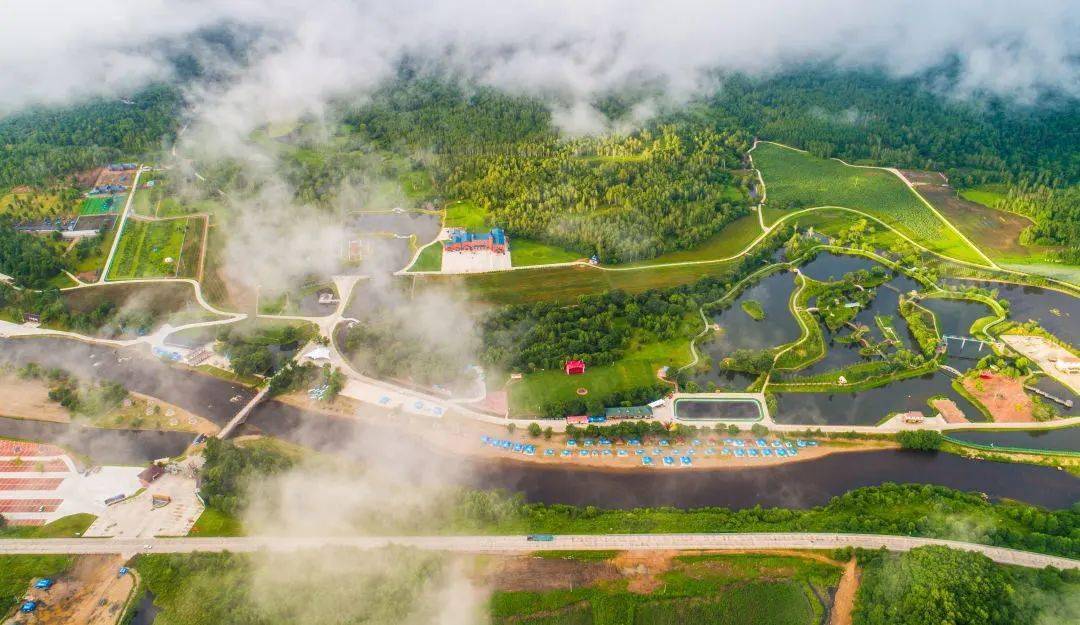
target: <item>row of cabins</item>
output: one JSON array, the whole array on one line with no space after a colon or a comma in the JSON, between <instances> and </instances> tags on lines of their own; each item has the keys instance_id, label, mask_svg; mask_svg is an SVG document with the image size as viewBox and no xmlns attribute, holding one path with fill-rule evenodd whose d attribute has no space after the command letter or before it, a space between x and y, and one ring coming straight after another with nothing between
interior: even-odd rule
<instances>
[{"instance_id":1,"label":"row of cabins","mask_svg":"<svg viewBox=\"0 0 1080 625\"><path fill-rule=\"evenodd\" d=\"M505 254L508 250L508 238L502 228L494 228L488 233L471 233L464 229L456 229L449 231L450 238L444 242L444 250L448 252L464 252L487 251L498 254Z\"/></svg>"},{"instance_id":2,"label":"row of cabins","mask_svg":"<svg viewBox=\"0 0 1080 625\"><path fill-rule=\"evenodd\" d=\"M96 186L91 189L90 194L107 194L118 193L126 191L127 189L126 185L116 184L106 184L104 185Z\"/></svg>"},{"instance_id":3,"label":"row of cabins","mask_svg":"<svg viewBox=\"0 0 1080 625\"><path fill-rule=\"evenodd\" d=\"M110 171L128 171L135 170L139 166L135 163L114 163L108 165L107 168Z\"/></svg>"},{"instance_id":4,"label":"row of cabins","mask_svg":"<svg viewBox=\"0 0 1080 625\"><path fill-rule=\"evenodd\" d=\"M582 425L586 425L590 423L600 423L612 420L645 420L653 418L653 408L650 406L631 406L627 407L612 407L606 408L603 415L572 415L565 418L566 424Z\"/></svg>"}]
</instances>

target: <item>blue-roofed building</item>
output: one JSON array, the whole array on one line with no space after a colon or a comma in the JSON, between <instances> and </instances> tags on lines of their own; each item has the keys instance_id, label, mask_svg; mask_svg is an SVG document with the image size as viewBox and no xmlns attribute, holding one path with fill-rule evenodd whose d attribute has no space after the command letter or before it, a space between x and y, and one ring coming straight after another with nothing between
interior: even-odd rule
<instances>
[{"instance_id":1,"label":"blue-roofed building","mask_svg":"<svg viewBox=\"0 0 1080 625\"><path fill-rule=\"evenodd\" d=\"M489 251L498 254L506 254L508 247L508 238L502 228L493 228L487 233L473 233L463 229L457 228L450 231L450 237L444 244L445 251L454 252Z\"/></svg>"}]
</instances>

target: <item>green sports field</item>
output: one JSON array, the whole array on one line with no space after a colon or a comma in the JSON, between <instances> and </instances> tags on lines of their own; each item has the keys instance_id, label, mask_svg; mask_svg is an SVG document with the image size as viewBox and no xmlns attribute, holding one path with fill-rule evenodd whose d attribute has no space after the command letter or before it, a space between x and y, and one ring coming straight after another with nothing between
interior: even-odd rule
<instances>
[{"instance_id":1,"label":"green sports field","mask_svg":"<svg viewBox=\"0 0 1080 625\"><path fill-rule=\"evenodd\" d=\"M88 216L99 215L110 213L116 213L122 210L125 201L125 197L121 195L103 197L94 197L88 198L84 201L80 210L80 215Z\"/></svg>"},{"instance_id":2,"label":"green sports field","mask_svg":"<svg viewBox=\"0 0 1080 625\"><path fill-rule=\"evenodd\" d=\"M987 264L985 259L896 176L886 170L848 166L833 159L825 159L772 143L759 143L752 153L755 166L760 170L766 186L766 222L771 223L788 211L823 206L838 206L862 211L879 219L928 249L944 256L977 264Z\"/></svg>"}]
</instances>

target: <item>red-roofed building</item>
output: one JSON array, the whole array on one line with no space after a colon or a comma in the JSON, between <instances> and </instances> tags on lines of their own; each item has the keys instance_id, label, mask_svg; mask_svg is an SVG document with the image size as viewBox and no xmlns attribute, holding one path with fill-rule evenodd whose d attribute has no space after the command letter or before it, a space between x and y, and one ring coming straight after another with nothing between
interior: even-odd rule
<instances>
[{"instance_id":1,"label":"red-roofed building","mask_svg":"<svg viewBox=\"0 0 1080 625\"><path fill-rule=\"evenodd\" d=\"M567 375L577 375L585 373L585 363L580 360L570 360L565 365L565 371Z\"/></svg>"}]
</instances>

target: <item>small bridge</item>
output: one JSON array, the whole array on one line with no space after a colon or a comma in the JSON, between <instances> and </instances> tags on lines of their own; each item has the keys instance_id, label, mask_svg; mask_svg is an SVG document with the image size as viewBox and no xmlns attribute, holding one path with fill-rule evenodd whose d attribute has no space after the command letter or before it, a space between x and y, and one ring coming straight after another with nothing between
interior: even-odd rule
<instances>
[{"instance_id":1,"label":"small bridge","mask_svg":"<svg viewBox=\"0 0 1080 625\"><path fill-rule=\"evenodd\" d=\"M986 341L968 336L943 335L947 350L950 340L955 341L959 341L961 351L965 347L967 342L979 343L979 352L981 352L984 346L989 345L993 347L1000 346L1000 343L993 341Z\"/></svg>"},{"instance_id":2,"label":"small bridge","mask_svg":"<svg viewBox=\"0 0 1080 625\"><path fill-rule=\"evenodd\" d=\"M1033 386L1024 385L1025 390L1029 391L1055 402L1068 408L1072 408L1074 404L1073 399L1063 399L1040 389Z\"/></svg>"},{"instance_id":3,"label":"small bridge","mask_svg":"<svg viewBox=\"0 0 1080 625\"><path fill-rule=\"evenodd\" d=\"M948 365L943 364L938 367L942 370L956 378L962 377L963 373L953 367Z\"/></svg>"},{"instance_id":4,"label":"small bridge","mask_svg":"<svg viewBox=\"0 0 1080 625\"><path fill-rule=\"evenodd\" d=\"M263 401L268 394L269 390L269 385L259 391L252 400L241 409L219 432L216 437L223 440L229 437L237 427L244 423L256 405Z\"/></svg>"}]
</instances>

